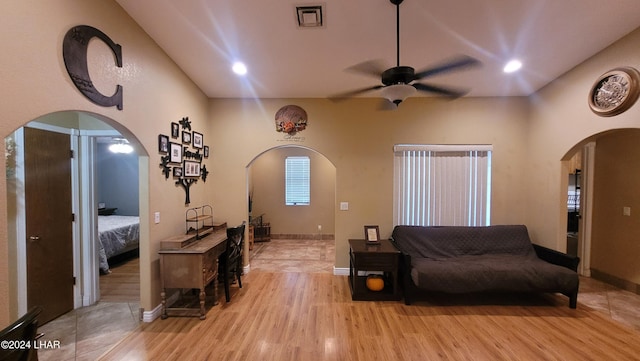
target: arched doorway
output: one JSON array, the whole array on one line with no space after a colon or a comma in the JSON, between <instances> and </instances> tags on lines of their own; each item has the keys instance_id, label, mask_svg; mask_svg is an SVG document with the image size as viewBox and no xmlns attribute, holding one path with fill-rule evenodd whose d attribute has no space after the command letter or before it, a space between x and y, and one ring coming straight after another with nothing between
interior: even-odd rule
<instances>
[{"instance_id":1,"label":"arched doorway","mask_svg":"<svg viewBox=\"0 0 640 361\"><path fill-rule=\"evenodd\" d=\"M113 121L99 115L83 112L65 111L48 114L29 122L25 127L41 129L47 132L63 134L70 139L70 146L73 153L71 169L73 229L72 233L73 253L73 308L90 305L99 299L98 267L97 256L99 248L95 241L98 237L95 233L99 199L97 195L96 181L95 157L97 138L119 136L127 139L137 151L137 162L146 155L136 139L129 131ZM26 240L24 204L25 193L23 176L25 169L20 157L24 156L24 149L22 134L24 128L21 128L4 140L8 148L7 167L7 220L10 246L13 262L10 266L13 271L16 294L12 296L16 301L19 315L26 312L28 303L27 296L28 281L26 276L27 248L22 240ZM137 192L141 177L129 180ZM140 236L140 244L149 237L145 235ZM148 173L147 167L140 167L140 172ZM140 206L140 200L137 205L142 212L146 208ZM56 270L47 270L53 274Z\"/></svg>"},{"instance_id":2,"label":"arched doorway","mask_svg":"<svg viewBox=\"0 0 640 361\"><path fill-rule=\"evenodd\" d=\"M637 145L640 140L640 128L611 130L596 134L575 145L563 158L563 167L565 179L570 177L575 164L581 167L579 180L577 185L580 189L580 212L577 243L578 254L581 258L581 274L595 278L625 289L635 289L640 282L636 261L639 256L633 235L640 233L640 227L634 219L634 210L640 208L640 197L634 184L640 183L640 170L637 166L640 162L640 152ZM579 163L570 161L577 157L582 159ZM570 194L565 194L567 202Z\"/></svg>"},{"instance_id":3,"label":"arched doorway","mask_svg":"<svg viewBox=\"0 0 640 361\"><path fill-rule=\"evenodd\" d=\"M335 226L336 168L331 161L322 154L311 148L295 145L286 145L269 149L257 155L247 166L247 180L248 220L256 226L269 223L270 238L277 239L304 239L331 240L335 243ZM286 205L285 200L285 161L288 157L308 157L310 161L310 201L308 205ZM245 259L245 264L249 264L249 251Z\"/></svg>"}]
</instances>

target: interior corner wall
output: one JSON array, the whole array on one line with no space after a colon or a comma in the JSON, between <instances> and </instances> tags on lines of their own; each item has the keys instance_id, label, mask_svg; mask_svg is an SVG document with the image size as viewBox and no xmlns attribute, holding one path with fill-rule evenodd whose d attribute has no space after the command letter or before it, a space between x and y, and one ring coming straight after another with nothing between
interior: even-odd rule
<instances>
[{"instance_id":1,"label":"interior corner wall","mask_svg":"<svg viewBox=\"0 0 640 361\"><path fill-rule=\"evenodd\" d=\"M527 174L525 192L526 221L533 242L553 248L563 250L566 245L566 225L561 219L566 219L566 204L562 202L563 182L561 178L565 176L562 170L561 161L568 151L581 143L611 129L632 128L640 128L640 102L622 114L608 118L599 117L590 110L588 103L588 95L593 84L604 73L614 68L622 66L637 66L640 62L640 28L625 37L563 75L530 97L531 109L529 118L526 143L528 157L524 159Z\"/></svg>"}]
</instances>

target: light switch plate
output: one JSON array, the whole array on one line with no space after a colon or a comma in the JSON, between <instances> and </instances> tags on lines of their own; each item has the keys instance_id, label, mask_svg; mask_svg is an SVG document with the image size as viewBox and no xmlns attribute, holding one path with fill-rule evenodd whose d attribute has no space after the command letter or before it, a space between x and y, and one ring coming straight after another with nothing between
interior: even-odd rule
<instances>
[{"instance_id":1,"label":"light switch plate","mask_svg":"<svg viewBox=\"0 0 640 361\"><path fill-rule=\"evenodd\" d=\"M347 202L340 202L340 210L345 211L349 209L349 203Z\"/></svg>"}]
</instances>

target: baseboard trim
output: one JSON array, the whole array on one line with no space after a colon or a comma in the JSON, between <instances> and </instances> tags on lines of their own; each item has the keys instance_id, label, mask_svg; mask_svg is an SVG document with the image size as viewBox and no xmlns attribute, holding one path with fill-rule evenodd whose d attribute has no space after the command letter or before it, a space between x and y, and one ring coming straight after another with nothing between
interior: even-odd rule
<instances>
[{"instance_id":1,"label":"baseboard trim","mask_svg":"<svg viewBox=\"0 0 640 361\"><path fill-rule=\"evenodd\" d=\"M150 311L146 311L142 312L142 321L148 323L152 322L156 319L161 316L162 309L162 305L160 304Z\"/></svg>"},{"instance_id":2,"label":"baseboard trim","mask_svg":"<svg viewBox=\"0 0 640 361\"><path fill-rule=\"evenodd\" d=\"M609 284L614 286L634 293L640 295L640 285L635 283L606 273L592 268L591 270L591 277L595 279Z\"/></svg>"},{"instance_id":3,"label":"baseboard trim","mask_svg":"<svg viewBox=\"0 0 640 361\"><path fill-rule=\"evenodd\" d=\"M333 270L333 274L337 276L348 276L350 272L349 268L339 268L334 266Z\"/></svg>"},{"instance_id":4,"label":"baseboard trim","mask_svg":"<svg viewBox=\"0 0 640 361\"><path fill-rule=\"evenodd\" d=\"M333 234L272 234L270 235L271 239L292 239L297 240L295 239L314 240L334 240L335 238Z\"/></svg>"}]
</instances>

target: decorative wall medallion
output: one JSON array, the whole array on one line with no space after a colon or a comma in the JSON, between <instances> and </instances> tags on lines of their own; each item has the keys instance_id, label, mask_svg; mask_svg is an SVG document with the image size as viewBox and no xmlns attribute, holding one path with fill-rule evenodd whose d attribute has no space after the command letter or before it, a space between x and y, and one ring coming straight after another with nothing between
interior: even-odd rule
<instances>
[{"instance_id":1,"label":"decorative wall medallion","mask_svg":"<svg viewBox=\"0 0 640 361\"><path fill-rule=\"evenodd\" d=\"M278 110L275 115L275 123L277 131L286 133L290 135L293 135L300 131L306 129L307 123L307 112L302 108L295 105L286 105Z\"/></svg>"},{"instance_id":2,"label":"decorative wall medallion","mask_svg":"<svg viewBox=\"0 0 640 361\"><path fill-rule=\"evenodd\" d=\"M121 46L115 43L105 34L99 30L90 26L84 25L72 27L65 35L63 42L63 56L66 68L69 75L74 84L81 93L94 103L105 107L116 106L118 110L123 110L123 89L121 85L117 85L115 93L110 96L105 96L96 89L91 80L89 75L87 61L87 51L90 40L95 37L107 44L114 54L117 66L122 68L122 53Z\"/></svg>"},{"instance_id":3,"label":"decorative wall medallion","mask_svg":"<svg viewBox=\"0 0 640 361\"><path fill-rule=\"evenodd\" d=\"M617 115L629 109L636 101L640 92L640 74L636 69L629 67L620 67L612 70L599 77L592 87L589 96L589 105L592 111L599 116L608 117Z\"/></svg>"}]
</instances>

